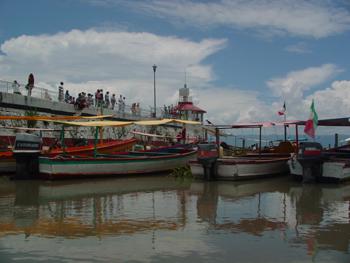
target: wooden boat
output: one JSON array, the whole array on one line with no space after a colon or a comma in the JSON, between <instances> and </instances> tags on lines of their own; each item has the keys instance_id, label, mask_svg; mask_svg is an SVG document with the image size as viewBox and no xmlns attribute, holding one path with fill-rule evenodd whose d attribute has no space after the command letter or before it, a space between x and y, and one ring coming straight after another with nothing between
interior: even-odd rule
<instances>
[{"instance_id":1,"label":"wooden boat","mask_svg":"<svg viewBox=\"0 0 350 263\"><path fill-rule=\"evenodd\" d=\"M196 151L192 149L181 148L164 148L151 151L127 152L117 154L103 155L97 155L96 157L72 156L41 157L39 157L39 177L46 179L84 178L91 177L116 176L134 174L145 174L169 171L177 167L182 167L187 165L190 160L194 158Z\"/></svg>"},{"instance_id":2,"label":"wooden boat","mask_svg":"<svg viewBox=\"0 0 350 263\"><path fill-rule=\"evenodd\" d=\"M284 174L288 174L289 170L287 162L290 157L290 152L294 150L293 146L287 141L283 142L277 147L263 150L261 146L261 133L262 127L270 127L278 124L276 124L271 122L265 123L249 123L228 125L214 126L216 137L216 142L211 144L199 144L198 147L199 147L197 159L190 162L191 172L195 177L208 180L212 179L227 180L239 180L274 176ZM251 148L249 151L241 151L239 155L227 145L220 143L220 129L232 129L234 128L258 128L260 133L259 138L259 143L253 152Z\"/></svg>"},{"instance_id":3,"label":"wooden boat","mask_svg":"<svg viewBox=\"0 0 350 263\"><path fill-rule=\"evenodd\" d=\"M337 143L335 143L335 147L327 150L323 149L322 145L316 142L301 142L298 146L298 150L296 154L292 154L292 156L288 163L290 169L290 173L298 180L302 180L304 182L338 182L350 180L350 149L349 145L338 147L336 147ZM318 126L337 127L346 127L350 126L350 119L348 117L344 118L328 119L318 120ZM296 138L298 134L298 126L305 125L305 121L296 121L292 123L296 126Z\"/></svg>"},{"instance_id":4,"label":"wooden boat","mask_svg":"<svg viewBox=\"0 0 350 263\"><path fill-rule=\"evenodd\" d=\"M311 148L310 144L317 145L317 143L308 143L308 150L305 151L302 143L300 146L301 150L298 154L294 154L288 162L290 172L295 178L304 182L338 182L345 181L350 179L350 152L347 151L347 147L336 148L328 150L322 150L322 146L319 145L319 152L314 149L311 153Z\"/></svg>"},{"instance_id":5,"label":"wooden boat","mask_svg":"<svg viewBox=\"0 0 350 263\"><path fill-rule=\"evenodd\" d=\"M261 155L260 157L251 155L250 156L246 156L236 157L226 157L218 158L215 165L215 169L217 170L213 179L228 180L239 180L250 179L275 176L283 174L287 174L289 170L287 163L289 157L281 156L265 156ZM197 178L205 179L205 171L203 165L197 160L193 160L195 161L190 161L190 166L192 174Z\"/></svg>"},{"instance_id":6,"label":"wooden boat","mask_svg":"<svg viewBox=\"0 0 350 263\"><path fill-rule=\"evenodd\" d=\"M90 144L91 145L79 146L73 146L62 148L61 147L49 150L42 150L42 155L52 157L62 154L69 154L82 155L80 156L87 155L92 155L94 151L95 146ZM131 139L121 140L115 140L107 142L100 143L96 145L96 148L100 153L108 153L124 151L130 150L136 142L136 139L132 138ZM16 171L16 162L14 157L12 151L7 151L3 152L0 152L0 173L12 173Z\"/></svg>"}]
</instances>

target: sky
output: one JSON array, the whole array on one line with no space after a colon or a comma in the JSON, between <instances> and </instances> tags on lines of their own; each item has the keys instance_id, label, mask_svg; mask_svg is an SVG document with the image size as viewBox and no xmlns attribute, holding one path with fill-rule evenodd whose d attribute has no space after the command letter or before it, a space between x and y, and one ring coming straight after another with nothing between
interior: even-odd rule
<instances>
[{"instance_id":1,"label":"sky","mask_svg":"<svg viewBox=\"0 0 350 263\"><path fill-rule=\"evenodd\" d=\"M311 101L315 100L315 107L320 119L325 118L350 116L350 0L224 0L219 1L179 0L166 1L158 0L127 1L121 0L0 0L0 79L25 83L30 72L34 73L36 86L57 90L59 82L63 80L65 88L75 95L82 91L93 93L98 89L125 96L127 104L139 101L142 108L149 109L153 103L153 64L157 65L156 78L157 106L176 104L178 99L178 89L187 83L194 103L207 111L206 118L215 123L224 124L249 121L277 121L282 119L277 113L286 102L286 119L306 120L309 116Z\"/></svg>"}]
</instances>

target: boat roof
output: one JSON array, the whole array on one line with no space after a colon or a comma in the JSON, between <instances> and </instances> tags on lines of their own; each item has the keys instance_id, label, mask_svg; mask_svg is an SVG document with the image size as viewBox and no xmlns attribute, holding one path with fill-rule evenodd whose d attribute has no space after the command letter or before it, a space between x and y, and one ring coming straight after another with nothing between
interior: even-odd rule
<instances>
[{"instance_id":1,"label":"boat roof","mask_svg":"<svg viewBox=\"0 0 350 263\"><path fill-rule=\"evenodd\" d=\"M350 126L350 118L348 117L344 118L336 118L320 120L318 122L318 126Z\"/></svg>"},{"instance_id":2,"label":"boat roof","mask_svg":"<svg viewBox=\"0 0 350 263\"><path fill-rule=\"evenodd\" d=\"M228 125L210 125L206 126L209 127L221 129L232 129L249 128L256 128L269 127L273 127L279 125L285 125L278 122L247 122L245 123L236 123Z\"/></svg>"},{"instance_id":3,"label":"boat roof","mask_svg":"<svg viewBox=\"0 0 350 263\"><path fill-rule=\"evenodd\" d=\"M253 128L270 127L277 126L298 125L305 125L307 121L297 120L288 120L290 121L272 122L254 122L240 123L236 123L229 125L207 125L207 127L209 127L221 129L230 129L249 128ZM345 117L341 118L333 118L318 120L318 126L328 126L339 127L350 126L350 117Z\"/></svg>"}]
</instances>

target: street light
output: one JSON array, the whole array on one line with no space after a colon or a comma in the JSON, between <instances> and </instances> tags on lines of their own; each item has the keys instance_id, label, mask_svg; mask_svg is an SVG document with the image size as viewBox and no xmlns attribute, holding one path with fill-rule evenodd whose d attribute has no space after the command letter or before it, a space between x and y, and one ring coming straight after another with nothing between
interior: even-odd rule
<instances>
[{"instance_id":1,"label":"street light","mask_svg":"<svg viewBox=\"0 0 350 263\"><path fill-rule=\"evenodd\" d=\"M153 67L154 77L154 111L153 115L155 119L156 117L156 81L155 76L157 67L155 64L151 67Z\"/></svg>"}]
</instances>

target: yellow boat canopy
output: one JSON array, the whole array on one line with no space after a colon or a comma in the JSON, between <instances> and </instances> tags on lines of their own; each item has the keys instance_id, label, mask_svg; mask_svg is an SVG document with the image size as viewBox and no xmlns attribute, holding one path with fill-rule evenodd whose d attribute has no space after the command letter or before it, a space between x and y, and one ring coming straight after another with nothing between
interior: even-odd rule
<instances>
[{"instance_id":1,"label":"yellow boat canopy","mask_svg":"<svg viewBox=\"0 0 350 263\"><path fill-rule=\"evenodd\" d=\"M145 126L158 125L162 125L170 123L176 123L185 124L198 125L202 124L200 122L183 120L173 119L164 119L160 120L154 120L132 121L87 121L79 122L69 121L71 122L63 121L55 121L53 122L60 123L66 125L78 126L93 127L121 127L131 125L140 125Z\"/></svg>"}]
</instances>

